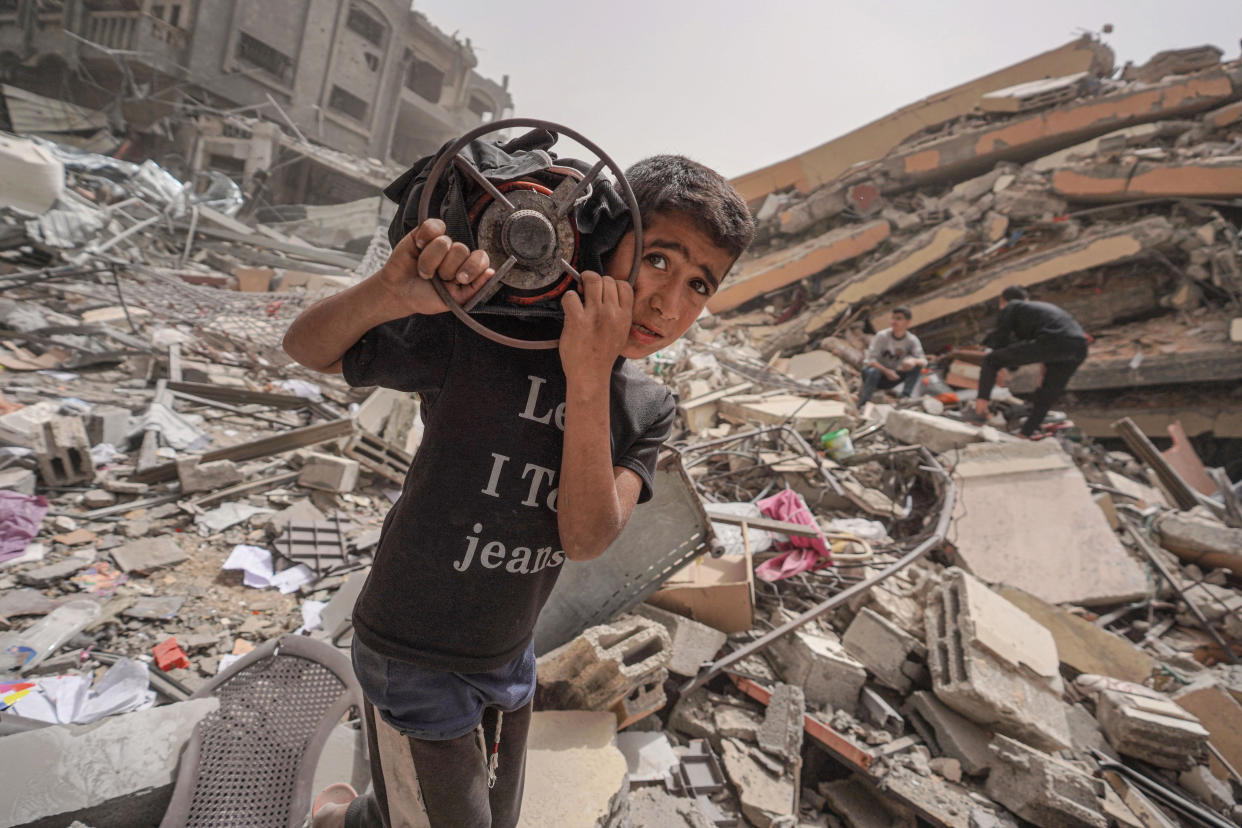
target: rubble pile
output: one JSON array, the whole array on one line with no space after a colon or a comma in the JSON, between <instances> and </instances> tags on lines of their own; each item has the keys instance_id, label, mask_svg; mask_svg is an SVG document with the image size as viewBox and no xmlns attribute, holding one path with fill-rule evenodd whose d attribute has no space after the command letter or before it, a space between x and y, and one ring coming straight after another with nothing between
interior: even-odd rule
<instances>
[{"instance_id":1,"label":"rubble pile","mask_svg":"<svg viewBox=\"0 0 1242 828\"><path fill-rule=\"evenodd\" d=\"M1111 50L1089 38L1074 47L1092 58L1087 70L974 93L970 111L926 113L919 128L885 152L883 120L856 131L857 141L874 137L873 154L824 181L809 180L815 165L832 170L823 148L744 178L759 220L759 239L710 305L717 312L740 309L752 344L765 357L794 355L810 347L863 349L862 331L886 328L889 310L904 305L913 311L913 329L949 384L930 388L932 397L974 392L978 360L965 353L988 331L1002 289L1015 284L1070 311L1094 339L1089 358L1070 382L1074 421L1092 437L1106 437L1117 412L1130 416L1155 435L1180 417L1193 436L1239 437L1233 386L1242 375L1242 323L1237 322L1242 283L1237 254L1238 198L1242 193L1242 63L1221 64L1219 50L1208 47L1165 52L1115 78ZM778 175L796 160L805 172L791 187ZM1019 394L1033 390L1038 378L1023 373L1010 386Z\"/></svg>"},{"instance_id":2,"label":"rubble pile","mask_svg":"<svg viewBox=\"0 0 1242 828\"><path fill-rule=\"evenodd\" d=\"M536 639L540 661L524 824L617 826L1226 825L1242 820L1242 500L1226 469L1205 465L1186 435L1200 433L1179 395L1227 411L1241 353L1228 336L1240 289L1231 170L1242 123L1242 68L1205 49L1163 54L1113 80L1100 43L1087 43L1093 67L1074 75L985 90L977 109L944 120L819 186L764 195L759 243L685 338L645 363L677 396L679 421L655 492L605 558L587 565L601 601L554 591ZM351 612L384 519L422 436L415 396L301 372L279 349L285 327L306 304L375 270L386 252L379 232L363 258L303 239L332 217L274 225L232 215L227 186L201 198L153 163L127 166L39 142L23 150L61 171L0 210L0 731L18 756L73 753L83 779L70 796L30 772L0 807L3 824L107 824L167 805L181 745L217 705L213 695L186 700L264 644L292 633L349 648ZM957 418L954 406L970 399L979 359L965 348L985 326L985 303L1015 283L1070 308L1096 338L1065 418L1035 442L1009 436L1003 416L981 427ZM880 396L860 410L854 402L866 324L905 303L925 344L943 354L911 400ZM330 738L316 782L367 782L355 717ZM1165 452L1151 444L1152 417L1112 415L1104 432L1090 425L1136 390L1181 419ZM1018 373L997 401L1016 410L1031 378ZM641 548L661 561L633 575L620 567Z\"/></svg>"}]
</instances>

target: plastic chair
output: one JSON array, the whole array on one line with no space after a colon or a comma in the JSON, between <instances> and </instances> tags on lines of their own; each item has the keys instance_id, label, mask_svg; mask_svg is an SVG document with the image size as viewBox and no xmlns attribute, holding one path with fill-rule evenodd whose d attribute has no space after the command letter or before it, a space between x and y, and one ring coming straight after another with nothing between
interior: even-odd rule
<instances>
[{"instance_id":1,"label":"plastic chair","mask_svg":"<svg viewBox=\"0 0 1242 828\"><path fill-rule=\"evenodd\" d=\"M298 828L304 824L311 806L313 778L320 754L330 734L351 707L361 716L363 698L347 655L323 642L302 636L288 635L264 643L195 692L191 698L216 697L221 706L197 725L181 759L171 802L160 828Z\"/></svg>"}]
</instances>

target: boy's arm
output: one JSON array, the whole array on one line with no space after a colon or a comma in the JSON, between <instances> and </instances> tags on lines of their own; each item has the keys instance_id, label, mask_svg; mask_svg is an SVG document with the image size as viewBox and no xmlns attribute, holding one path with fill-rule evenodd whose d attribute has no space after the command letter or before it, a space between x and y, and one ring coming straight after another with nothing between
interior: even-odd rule
<instances>
[{"instance_id":1,"label":"boy's arm","mask_svg":"<svg viewBox=\"0 0 1242 828\"><path fill-rule=\"evenodd\" d=\"M1008 345L1012 337L1013 311L1014 306L1011 302L1000 313L995 328L981 341L984 345L992 349L997 349Z\"/></svg>"},{"instance_id":2,"label":"boy's arm","mask_svg":"<svg viewBox=\"0 0 1242 828\"><path fill-rule=\"evenodd\" d=\"M452 296L460 303L468 301L493 273L486 252L469 250L445 235L445 224L438 219L429 219L401 240L383 267L364 281L313 305L298 316L285 334L283 347L290 357L306 367L326 373L340 373L343 355L368 331L382 323L416 314L434 314L449 310L429 282L436 276L444 280Z\"/></svg>"},{"instance_id":3,"label":"boy's arm","mask_svg":"<svg viewBox=\"0 0 1242 828\"><path fill-rule=\"evenodd\" d=\"M567 383L564 440L557 503L558 527L562 546L569 560L584 561L600 556L622 531L641 493L641 478L633 470L613 465L610 423L610 396L612 369L628 339L632 319L633 289L628 283L584 271L582 278L582 297L570 290L561 301L566 317L559 348Z\"/></svg>"}]
</instances>

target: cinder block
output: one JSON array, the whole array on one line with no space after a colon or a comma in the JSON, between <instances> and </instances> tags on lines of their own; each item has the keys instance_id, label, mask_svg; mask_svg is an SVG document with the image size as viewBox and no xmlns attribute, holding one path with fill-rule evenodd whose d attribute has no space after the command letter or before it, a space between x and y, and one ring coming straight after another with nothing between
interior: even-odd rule
<instances>
[{"instance_id":1,"label":"cinder block","mask_svg":"<svg viewBox=\"0 0 1242 828\"><path fill-rule=\"evenodd\" d=\"M681 615L644 603L635 608L634 613L655 621L663 625L670 635L672 652L668 667L669 671L678 675L692 677L696 675L704 664L712 662L728 638L725 633Z\"/></svg>"},{"instance_id":2,"label":"cinder block","mask_svg":"<svg viewBox=\"0 0 1242 828\"><path fill-rule=\"evenodd\" d=\"M857 659L875 676L879 683L903 694L909 693L914 681L920 680L926 673L926 648L924 644L887 619L865 607L855 617L841 640L847 653Z\"/></svg>"},{"instance_id":3,"label":"cinder block","mask_svg":"<svg viewBox=\"0 0 1242 828\"><path fill-rule=\"evenodd\" d=\"M1097 702L1097 719L1109 743L1121 754L1141 759L1155 766L1179 770L1187 770L1207 760L1208 731L1199 723L1196 717L1172 701L1131 694L1115 690L1101 690Z\"/></svg>"},{"instance_id":4,"label":"cinder block","mask_svg":"<svg viewBox=\"0 0 1242 828\"><path fill-rule=\"evenodd\" d=\"M925 618L929 666L935 695L947 705L977 723L1050 751L1070 748L1071 743L1064 705L1060 697L1061 688L1055 644L1049 632L1019 609L958 568L947 569L941 586L930 593Z\"/></svg>"},{"instance_id":5,"label":"cinder block","mask_svg":"<svg viewBox=\"0 0 1242 828\"><path fill-rule=\"evenodd\" d=\"M181 486L182 493L210 491L239 483L244 479L233 460L224 460L202 463L200 457L192 456L176 460L176 467Z\"/></svg>"},{"instance_id":6,"label":"cinder block","mask_svg":"<svg viewBox=\"0 0 1242 828\"><path fill-rule=\"evenodd\" d=\"M802 686L808 704L844 710L852 714L856 708L860 692L866 680L866 671L863 665L850 656L837 639L798 630L772 643L768 648L768 654L773 658L784 682Z\"/></svg>"},{"instance_id":7,"label":"cinder block","mask_svg":"<svg viewBox=\"0 0 1242 828\"><path fill-rule=\"evenodd\" d=\"M578 637L540 657L537 664L538 686L538 706L542 709L583 710L610 710L620 703L629 700L636 690L654 685L661 700L658 706L664 705L662 684L667 676L666 666L671 654L671 642L667 631L656 621L629 615L611 624L591 627ZM643 704L636 699L626 704L626 715L632 715L634 704Z\"/></svg>"},{"instance_id":8,"label":"cinder block","mask_svg":"<svg viewBox=\"0 0 1242 828\"><path fill-rule=\"evenodd\" d=\"M1003 735L996 735L989 748L997 759L986 781L986 793L1021 818L1037 825L1061 828L1107 828L1108 821L1101 812L1096 780L1071 765Z\"/></svg>"},{"instance_id":9,"label":"cinder block","mask_svg":"<svg viewBox=\"0 0 1242 828\"><path fill-rule=\"evenodd\" d=\"M917 691L909 696L901 711L930 745L934 744L940 753L959 760L964 771L971 776L986 773L994 759L988 747L993 734L944 705L931 692Z\"/></svg>"},{"instance_id":10,"label":"cinder block","mask_svg":"<svg viewBox=\"0 0 1242 828\"><path fill-rule=\"evenodd\" d=\"M45 486L65 486L93 481L95 474L94 464L90 452L90 443L82 420L76 417L62 417L56 416L37 425L32 434L32 448L36 455L40 474Z\"/></svg>"},{"instance_id":11,"label":"cinder block","mask_svg":"<svg viewBox=\"0 0 1242 828\"><path fill-rule=\"evenodd\" d=\"M92 407L87 419L86 429L91 446L107 443L121 449L125 442L128 429L128 425L131 414L130 410L119 406L105 405L97 405Z\"/></svg>"},{"instance_id":12,"label":"cinder block","mask_svg":"<svg viewBox=\"0 0 1242 828\"><path fill-rule=\"evenodd\" d=\"M76 820L89 825L158 825L170 801L179 757L195 725L219 706L216 698L186 701L106 718L89 725L56 725L4 736L5 749L21 760L6 763L4 785L0 787L0 825L67 825Z\"/></svg>"},{"instance_id":13,"label":"cinder block","mask_svg":"<svg viewBox=\"0 0 1242 828\"><path fill-rule=\"evenodd\" d=\"M358 461L318 452L308 452L305 463L298 478L298 484L309 488L335 492L351 492L357 484L360 467Z\"/></svg>"}]
</instances>

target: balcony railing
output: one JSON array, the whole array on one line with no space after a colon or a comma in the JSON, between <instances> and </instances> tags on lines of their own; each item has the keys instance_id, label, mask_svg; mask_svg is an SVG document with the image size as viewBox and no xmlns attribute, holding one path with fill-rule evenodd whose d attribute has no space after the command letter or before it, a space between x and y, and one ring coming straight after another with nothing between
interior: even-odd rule
<instances>
[{"instance_id":1,"label":"balcony railing","mask_svg":"<svg viewBox=\"0 0 1242 828\"><path fill-rule=\"evenodd\" d=\"M126 51L138 51L154 46L149 41L161 42L177 52L187 45L187 34L183 29L173 26L158 18L136 11L117 11L113 12L94 12L89 15L85 29L85 37L92 42L110 49Z\"/></svg>"}]
</instances>

